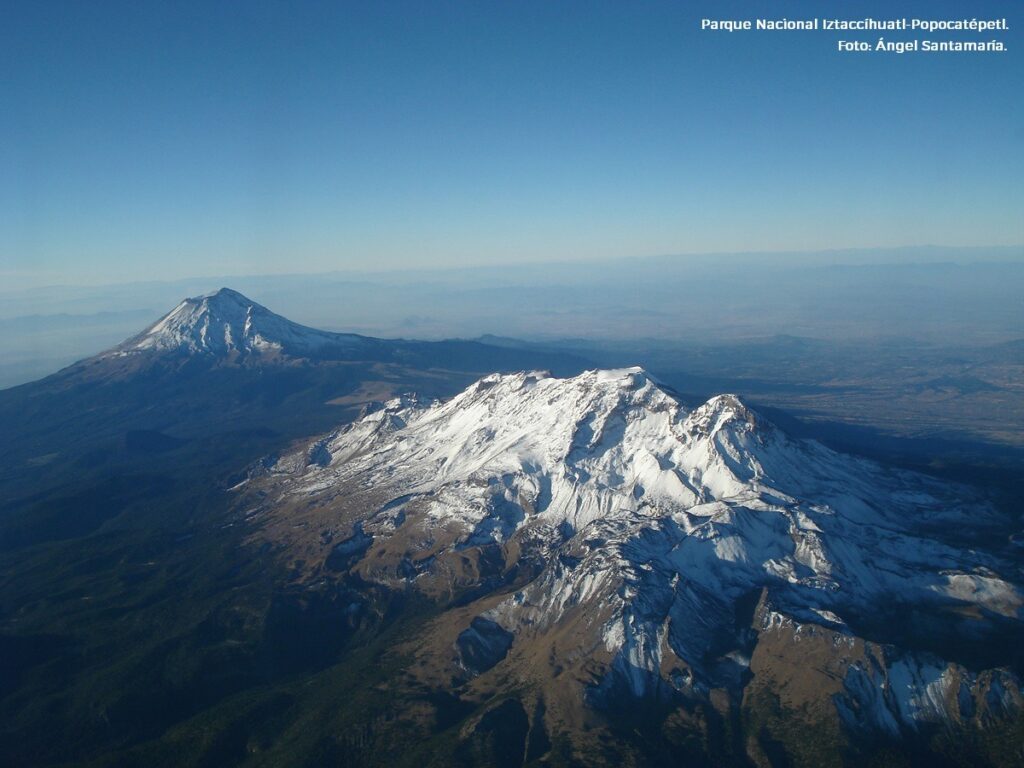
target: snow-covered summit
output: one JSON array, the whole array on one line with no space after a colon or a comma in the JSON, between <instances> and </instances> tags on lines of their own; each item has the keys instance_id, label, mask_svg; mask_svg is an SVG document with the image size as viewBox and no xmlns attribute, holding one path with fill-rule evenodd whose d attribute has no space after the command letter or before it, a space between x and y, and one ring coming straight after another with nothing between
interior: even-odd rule
<instances>
[{"instance_id":1,"label":"snow-covered summit","mask_svg":"<svg viewBox=\"0 0 1024 768\"><path fill-rule=\"evenodd\" d=\"M322 331L294 323L229 288L222 288L209 294L185 299L170 312L143 332L118 347L109 354L118 356L147 351L180 352L221 356L236 353L308 355L326 347L353 346L360 344L360 336Z\"/></svg>"},{"instance_id":2,"label":"snow-covered summit","mask_svg":"<svg viewBox=\"0 0 1024 768\"><path fill-rule=\"evenodd\" d=\"M730 461L734 441L752 441L746 408L733 395L716 398L692 414L640 367L590 371L564 380L543 372L488 375L448 402L425 408L387 408L335 436L326 446L339 473L345 474L364 465L399 464L404 479L416 489L493 477L527 477L548 518L578 527L621 509L637 510L657 502L683 508L705 500L744 491L744 482L761 471L756 458ZM394 440L389 435L396 416L402 425Z\"/></svg>"},{"instance_id":3,"label":"snow-covered summit","mask_svg":"<svg viewBox=\"0 0 1024 768\"><path fill-rule=\"evenodd\" d=\"M841 482L870 496L865 480L876 466L832 453L817 444L791 440L730 394L716 396L691 411L641 367L591 371L569 378L557 378L540 371L486 376L447 402L430 406L394 401L322 442L330 461L323 472L307 479L316 486L338 482L349 476L383 472L398 477L409 492L432 492L498 478L517 487L515 492L530 495L539 519L580 529L601 518L629 514L659 515L715 501L745 498L772 487L777 495L787 489L836 487Z\"/></svg>"}]
</instances>

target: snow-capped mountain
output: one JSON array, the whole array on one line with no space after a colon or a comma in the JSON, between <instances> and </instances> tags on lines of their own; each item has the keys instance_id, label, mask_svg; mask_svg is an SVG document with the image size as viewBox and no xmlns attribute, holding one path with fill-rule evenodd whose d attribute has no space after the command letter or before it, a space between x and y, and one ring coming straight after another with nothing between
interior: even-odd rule
<instances>
[{"instance_id":1,"label":"snow-capped mountain","mask_svg":"<svg viewBox=\"0 0 1024 768\"><path fill-rule=\"evenodd\" d=\"M110 350L71 366L68 370L84 367L133 372L153 361L185 361L212 364L273 365L301 360L312 363L352 362L383 363L424 370L481 372L497 370L512 370L535 364L548 365L562 372L583 370L582 361L570 355L496 346L458 339L435 341L375 338L356 334L326 331L301 325L279 315L232 289L223 288L209 294L185 299L163 317L140 333Z\"/></svg>"},{"instance_id":2,"label":"snow-capped mountain","mask_svg":"<svg viewBox=\"0 0 1024 768\"><path fill-rule=\"evenodd\" d=\"M942 655L946 648L1006 635L1021 637L1024 599L1019 568L966 543L995 515L988 503L965 488L834 452L817 443L792 439L730 395L720 395L691 410L640 368L588 372L565 380L540 372L487 376L447 402L422 403L412 397L395 399L305 449L261 465L243 485L246 515L316 577L351 570L368 582L458 599L459 618L432 629L435 657L455 648L452 672L486 678L492 669L543 686L567 667L591 669L584 696L595 706L607 705L619 694L699 701L722 689L737 702L756 680L775 679L813 699L823 697L848 728L897 733L930 722L964 722L1021 707L1019 682L995 660L983 671ZM812 670L801 667L800 656L818 647L828 660ZM897 625L891 617L911 615L920 626Z\"/></svg>"},{"instance_id":3,"label":"snow-capped mountain","mask_svg":"<svg viewBox=\"0 0 1024 768\"><path fill-rule=\"evenodd\" d=\"M202 296L185 299L166 315L141 333L109 352L106 356L121 356L150 351L169 352L178 351L196 354L224 355L233 353L284 354L297 357L314 355L326 348L354 349L367 340L357 335L333 333L306 327L288 320L229 288L222 289Z\"/></svg>"},{"instance_id":4,"label":"snow-capped mountain","mask_svg":"<svg viewBox=\"0 0 1024 768\"><path fill-rule=\"evenodd\" d=\"M486 372L542 367L572 374L586 368L585 362L569 354L500 347L464 340L425 341L377 338L318 330L288 320L235 291L225 288L207 295L183 300L154 324L115 347L75 363L39 381L0 391L0 481L15 481L27 495L50 475L60 484L62 467L87 455L103 455L107 461L146 463L150 438L167 447L182 439L204 438L222 428L262 430L265 443L256 454L273 448L281 437L286 441L330 429L372 399L385 399L412 387L428 396L450 397ZM243 443L223 447L233 470L252 460ZM149 434L140 445L134 438L140 433ZM86 460L85 464L100 472L100 465Z\"/></svg>"}]
</instances>

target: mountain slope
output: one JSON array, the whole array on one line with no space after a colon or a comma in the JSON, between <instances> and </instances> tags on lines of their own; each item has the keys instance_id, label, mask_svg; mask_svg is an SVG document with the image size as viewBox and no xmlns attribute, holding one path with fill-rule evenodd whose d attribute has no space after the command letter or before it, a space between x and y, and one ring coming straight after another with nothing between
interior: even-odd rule
<instances>
[{"instance_id":1,"label":"mountain slope","mask_svg":"<svg viewBox=\"0 0 1024 768\"><path fill-rule=\"evenodd\" d=\"M288 586L288 569L267 552L251 551L227 515L231 498L225 491L250 462L355 418L364 404L414 389L430 397L449 397L489 370L533 366L582 368L572 357L507 350L472 342L414 342L326 334L290 324L231 291L187 301L157 325L108 353L84 360L42 380L0 392L0 763L12 766L88 764L129 765L233 764L240 760L233 740L240 731L223 723L245 713L247 728L276 729L268 721L284 697L306 712L318 702L311 688L290 699L291 675L327 669L361 642L384 645L389 634L370 621L354 641L332 600L314 608L310 621L324 620L331 633L309 633ZM176 747L175 735L195 724L208 734ZM338 680L328 674L317 682L317 691L336 696ZM271 699L257 717L244 705L265 695Z\"/></svg>"},{"instance_id":2,"label":"mountain slope","mask_svg":"<svg viewBox=\"0 0 1024 768\"><path fill-rule=\"evenodd\" d=\"M548 724L577 735L586 711L613 711L627 701L660 701L683 712L704 706L726 717L763 717L758 697L782 695L786 706L812 712L848 740L911 738L932 728L980 728L1019 712L1023 594L1019 564L974 545L996 516L986 501L970 490L833 452L815 443L793 440L728 394L689 410L641 369L587 372L566 380L539 373L487 376L444 404L398 399L301 451L259 466L239 489L244 515L310 585L346 579L420 593L450 607L413 647L420 684L445 691L455 679L466 697L479 701L527 689L532 701L546 701ZM821 657L814 671L800 664L805 652ZM757 745L745 749L753 760L767 754Z\"/></svg>"}]
</instances>

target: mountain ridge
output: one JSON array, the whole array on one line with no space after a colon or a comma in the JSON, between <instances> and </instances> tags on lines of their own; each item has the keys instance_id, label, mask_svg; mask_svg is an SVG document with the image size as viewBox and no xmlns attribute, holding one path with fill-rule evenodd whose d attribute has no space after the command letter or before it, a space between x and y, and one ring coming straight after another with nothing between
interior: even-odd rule
<instances>
[{"instance_id":1,"label":"mountain ridge","mask_svg":"<svg viewBox=\"0 0 1024 768\"><path fill-rule=\"evenodd\" d=\"M310 582L354 573L363 582L445 599L468 588L450 622L428 629L416 658L433 670L433 684L455 675L470 691L502 679L538 686L563 704L559 717L572 718L552 686L561 667L589 669L576 694L601 709L625 698L710 703L719 690L738 708L746 699L755 666L764 663L759 637L787 636L781 658L796 670L801 637L829 638L830 684L806 695L846 729L892 737L936 723L959 727L989 712L1017 711L1021 700L1014 640L1023 640L1020 571L995 555L952 545L949 531L992 524L996 513L983 498L966 488L837 453L817 443L792 439L733 395L719 395L690 410L639 368L592 370L564 380L539 371L484 377L447 402L394 401L306 448L262 467L237 492L256 539L269 541L302 567ZM886 627L898 605L917 614L920 627ZM987 658L968 658L953 646L963 636L990 650ZM943 702L955 693L971 704L951 709Z\"/></svg>"}]
</instances>

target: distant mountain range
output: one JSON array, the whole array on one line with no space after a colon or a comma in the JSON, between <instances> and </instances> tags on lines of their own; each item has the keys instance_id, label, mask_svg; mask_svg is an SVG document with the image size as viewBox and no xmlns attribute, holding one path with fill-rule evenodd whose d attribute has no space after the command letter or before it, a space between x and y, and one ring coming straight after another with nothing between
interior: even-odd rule
<instances>
[{"instance_id":1,"label":"distant mountain range","mask_svg":"<svg viewBox=\"0 0 1024 768\"><path fill-rule=\"evenodd\" d=\"M720 394L694 406L641 367L598 370L581 358L508 340L420 342L325 332L296 324L228 289L185 300L141 334L40 381L0 392L0 756L7 765L662 765L1021 764L1024 729L1024 574L1019 547L1005 537L1006 523L984 492L836 452L790 435L735 395Z\"/></svg>"}]
</instances>

